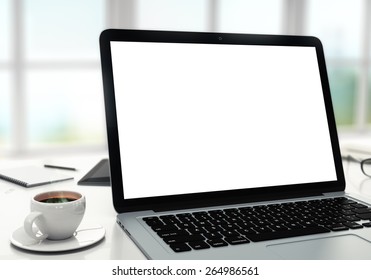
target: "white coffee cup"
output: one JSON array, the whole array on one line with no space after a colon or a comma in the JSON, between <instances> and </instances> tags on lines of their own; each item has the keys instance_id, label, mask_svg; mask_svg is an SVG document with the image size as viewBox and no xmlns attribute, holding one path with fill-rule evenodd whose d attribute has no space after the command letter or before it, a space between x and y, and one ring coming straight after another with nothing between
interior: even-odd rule
<instances>
[{"instance_id":1,"label":"white coffee cup","mask_svg":"<svg viewBox=\"0 0 371 280\"><path fill-rule=\"evenodd\" d=\"M24 229L28 236L36 240L42 240L46 239L55 240L59 240L66 239L72 236L80 224L85 212L86 204L85 196L77 192L69 191L51 191L49 192L41 193L35 196L31 200L31 213L28 214L24 221Z\"/></svg>"}]
</instances>

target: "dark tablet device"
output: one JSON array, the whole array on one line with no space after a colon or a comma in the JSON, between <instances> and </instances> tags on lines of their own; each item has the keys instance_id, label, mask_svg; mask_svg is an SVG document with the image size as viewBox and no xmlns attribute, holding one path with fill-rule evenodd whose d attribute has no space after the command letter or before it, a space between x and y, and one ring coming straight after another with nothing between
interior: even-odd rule
<instances>
[{"instance_id":1,"label":"dark tablet device","mask_svg":"<svg viewBox=\"0 0 371 280\"><path fill-rule=\"evenodd\" d=\"M94 166L89 172L78 181L78 185L95 186L110 186L110 176L109 163L108 159L102 159L99 163Z\"/></svg>"}]
</instances>

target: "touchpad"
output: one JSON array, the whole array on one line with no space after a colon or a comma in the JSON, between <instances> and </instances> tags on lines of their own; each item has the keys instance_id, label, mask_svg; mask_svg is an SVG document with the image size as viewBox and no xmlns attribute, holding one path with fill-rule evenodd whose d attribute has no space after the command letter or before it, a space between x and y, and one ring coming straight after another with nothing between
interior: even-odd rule
<instances>
[{"instance_id":1,"label":"touchpad","mask_svg":"<svg viewBox=\"0 0 371 280\"><path fill-rule=\"evenodd\" d=\"M268 245L267 248L275 253L285 259L349 259L371 259L371 243L361 237L354 235L345 235L339 236L301 241L288 243L284 243L272 245Z\"/></svg>"}]
</instances>

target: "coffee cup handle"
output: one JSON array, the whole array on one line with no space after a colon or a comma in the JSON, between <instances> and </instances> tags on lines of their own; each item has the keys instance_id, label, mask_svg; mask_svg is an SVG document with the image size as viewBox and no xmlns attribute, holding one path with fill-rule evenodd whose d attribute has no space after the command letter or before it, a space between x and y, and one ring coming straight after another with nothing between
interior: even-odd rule
<instances>
[{"instance_id":1,"label":"coffee cup handle","mask_svg":"<svg viewBox=\"0 0 371 280\"><path fill-rule=\"evenodd\" d=\"M37 219L41 216L42 216L42 213L38 212L30 212L26 217L24 221L24 229L28 236L36 240L40 240L41 241L47 238L49 236L46 234L38 234L38 233L37 229L35 232L33 225Z\"/></svg>"}]
</instances>

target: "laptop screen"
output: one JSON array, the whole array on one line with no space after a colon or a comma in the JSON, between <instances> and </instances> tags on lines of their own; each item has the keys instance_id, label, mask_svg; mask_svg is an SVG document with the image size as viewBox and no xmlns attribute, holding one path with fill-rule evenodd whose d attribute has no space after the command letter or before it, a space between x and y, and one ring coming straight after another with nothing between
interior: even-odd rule
<instances>
[{"instance_id":1,"label":"laptop screen","mask_svg":"<svg viewBox=\"0 0 371 280\"><path fill-rule=\"evenodd\" d=\"M337 178L315 46L296 46L213 44L114 41L109 44L111 48L113 78L116 106L123 193L126 199L243 189L262 187L336 181Z\"/></svg>"}]
</instances>

